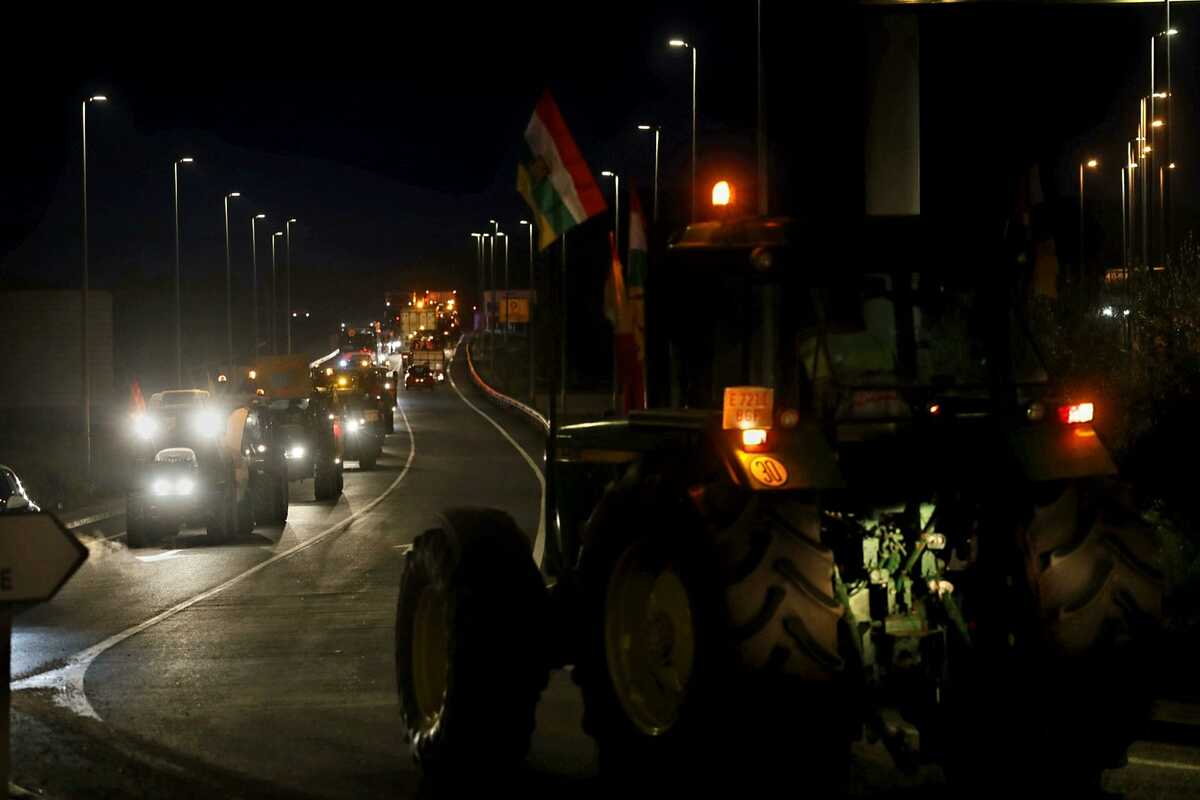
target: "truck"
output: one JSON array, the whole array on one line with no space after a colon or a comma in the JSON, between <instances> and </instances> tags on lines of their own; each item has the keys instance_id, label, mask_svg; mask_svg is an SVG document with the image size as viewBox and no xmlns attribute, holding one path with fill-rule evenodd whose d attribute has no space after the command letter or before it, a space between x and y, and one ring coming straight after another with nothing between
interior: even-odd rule
<instances>
[{"instance_id":1,"label":"truck","mask_svg":"<svg viewBox=\"0 0 1200 800\"><path fill-rule=\"evenodd\" d=\"M409 349L413 343L418 337L433 333L437 330L437 313L435 307L422 305L422 307L415 307L405 308L399 311L398 333L401 343L401 349Z\"/></svg>"},{"instance_id":2,"label":"truck","mask_svg":"<svg viewBox=\"0 0 1200 800\"><path fill-rule=\"evenodd\" d=\"M143 413L133 417L134 463L126 495L127 543L132 548L146 547L175 535L181 528L202 527L214 544L249 535L256 524L273 522L270 510L260 518L259 509L271 509L277 487L271 476L256 471L253 453L260 442L256 423L261 410L255 403L226 399L219 402L205 390L173 390L152 394Z\"/></svg>"},{"instance_id":3,"label":"truck","mask_svg":"<svg viewBox=\"0 0 1200 800\"><path fill-rule=\"evenodd\" d=\"M394 644L401 715L414 758L433 776L518 764L527 752L539 697L552 669L569 666L584 702L583 727L597 742L602 772L674 790L691 775L711 784L729 775L742 796L783 779L807 796L832 796L847 774L854 741L882 742L901 771L936 763L961 796L1092 796L1105 769L1119 765L1149 708L1164 589L1153 532L1139 516L1095 425L1104 411L1088 393L1055 383L1029 333L1021 266L1033 263L1031 241L1014 235L966 240L950 220L920 214L915 144L897 133L919 130L918 14L851 9L838 30L863 31L888 46L864 49L865 114L863 206L772 216L721 206L670 235L648 274L646 342L649 408L620 417L559 426L551 398L545 463L544 560L536 562L530 536L504 510L452 507L415 539L401 575Z\"/></svg>"}]
</instances>

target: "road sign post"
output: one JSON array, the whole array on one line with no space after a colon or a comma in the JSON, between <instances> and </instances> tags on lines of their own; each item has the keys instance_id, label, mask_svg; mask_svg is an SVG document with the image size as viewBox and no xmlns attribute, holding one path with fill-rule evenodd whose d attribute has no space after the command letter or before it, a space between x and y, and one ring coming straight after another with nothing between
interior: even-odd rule
<instances>
[{"instance_id":1,"label":"road sign post","mask_svg":"<svg viewBox=\"0 0 1200 800\"><path fill-rule=\"evenodd\" d=\"M13 606L47 601L52 598L87 558L88 551L51 513L40 513L0 515L0 660L5 677L0 707L3 718L0 727L0 785L11 787L10 721L11 639Z\"/></svg>"}]
</instances>

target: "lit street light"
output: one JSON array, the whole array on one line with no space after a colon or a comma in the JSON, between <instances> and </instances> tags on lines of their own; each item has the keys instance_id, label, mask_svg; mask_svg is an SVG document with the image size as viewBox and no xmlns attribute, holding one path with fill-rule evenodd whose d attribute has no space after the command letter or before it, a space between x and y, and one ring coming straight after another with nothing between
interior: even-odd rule
<instances>
[{"instance_id":1,"label":"lit street light","mask_svg":"<svg viewBox=\"0 0 1200 800\"><path fill-rule=\"evenodd\" d=\"M1099 161L1092 157L1079 165L1079 189L1080 193L1079 208L1079 280L1083 281L1086 268L1086 264L1084 212L1084 168L1097 169Z\"/></svg>"},{"instance_id":2,"label":"lit street light","mask_svg":"<svg viewBox=\"0 0 1200 800\"><path fill-rule=\"evenodd\" d=\"M257 297L257 244L255 223L259 220L264 219L268 216L264 213L259 213L251 217L252 233L251 237L252 251L252 293L254 337L253 346L253 355L256 360L259 350L259 303Z\"/></svg>"},{"instance_id":3,"label":"lit street light","mask_svg":"<svg viewBox=\"0 0 1200 800\"><path fill-rule=\"evenodd\" d=\"M290 276L291 274L291 255L290 234L291 226L297 222L296 218L291 218L286 221L285 227L286 235L286 277L285 282L286 306L289 310L291 306ZM288 316L286 326L287 348L288 355L292 354L291 317Z\"/></svg>"},{"instance_id":4,"label":"lit street light","mask_svg":"<svg viewBox=\"0 0 1200 800\"><path fill-rule=\"evenodd\" d=\"M230 249L229 218L229 199L240 197L240 192L231 192L224 195L224 228L225 236L227 315L227 361L228 369L227 374L233 375L233 345L232 322L231 264Z\"/></svg>"},{"instance_id":5,"label":"lit street light","mask_svg":"<svg viewBox=\"0 0 1200 800\"><path fill-rule=\"evenodd\" d=\"M82 158L82 272L81 295L81 336L80 341L81 363L81 401L83 416L85 456L85 486L90 494L91 486L91 436L90 413L91 393L88 348L89 240L88 236L87 139L87 109L89 102L107 102L107 97L103 95L94 95L81 102Z\"/></svg>"},{"instance_id":6,"label":"lit street light","mask_svg":"<svg viewBox=\"0 0 1200 800\"><path fill-rule=\"evenodd\" d=\"M175 315L176 373L176 382L177 388L183 388L182 369L181 314L180 288L181 268L178 173L179 164L194 163L193 157L184 157L176 160L173 165L174 183L175 239L175 277L174 281Z\"/></svg>"},{"instance_id":7,"label":"lit street light","mask_svg":"<svg viewBox=\"0 0 1200 800\"><path fill-rule=\"evenodd\" d=\"M484 234L480 232L474 232L470 234L475 242L475 252L477 264L477 274L479 297L483 297L484 287L483 250L483 240Z\"/></svg>"},{"instance_id":8,"label":"lit street light","mask_svg":"<svg viewBox=\"0 0 1200 800\"><path fill-rule=\"evenodd\" d=\"M652 211L653 217L653 221L657 222L658 218L659 186L659 156L661 129L660 125L641 124L637 126L639 131L654 131L654 137L653 188L653 206Z\"/></svg>"},{"instance_id":9,"label":"lit street light","mask_svg":"<svg viewBox=\"0 0 1200 800\"><path fill-rule=\"evenodd\" d=\"M272 355L278 355L277 338L277 308L276 304L277 292L277 262L276 245L277 239L284 236L283 232L275 231L271 238L272 260L272 276L270 310L270 329L271 349Z\"/></svg>"},{"instance_id":10,"label":"lit street light","mask_svg":"<svg viewBox=\"0 0 1200 800\"><path fill-rule=\"evenodd\" d=\"M672 47L690 49L692 53L692 119L691 124L692 130L691 139L691 221L695 222L696 210L696 162L697 104L696 100L698 47L682 39L671 39L668 44Z\"/></svg>"}]
</instances>

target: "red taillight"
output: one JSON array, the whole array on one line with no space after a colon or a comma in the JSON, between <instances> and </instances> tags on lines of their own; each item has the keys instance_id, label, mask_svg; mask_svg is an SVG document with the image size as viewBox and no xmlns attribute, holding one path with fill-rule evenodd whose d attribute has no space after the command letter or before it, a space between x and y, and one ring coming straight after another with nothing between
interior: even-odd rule
<instances>
[{"instance_id":1,"label":"red taillight","mask_svg":"<svg viewBox=\"0 0 1200 800\"><path fill-rule=\"evenodd\" d=\"M1080 424L1092 422L1094 417L1094 404L1090 402L1059 406L1058 411L1060 419L1064 424Z\"/></svg>"}]
</instances>

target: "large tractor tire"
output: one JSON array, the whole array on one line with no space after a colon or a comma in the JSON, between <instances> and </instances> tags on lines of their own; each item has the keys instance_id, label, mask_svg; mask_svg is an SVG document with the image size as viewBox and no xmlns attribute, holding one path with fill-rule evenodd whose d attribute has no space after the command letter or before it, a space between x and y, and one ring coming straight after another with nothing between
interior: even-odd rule
<instances>
[{"instance_id":1,"label":"large tractor tire","mask_svg":"<svg viewBox=\"0 0 1200 800\"><path fill-rule=\"evenodd\" d=\"M234 537L244 539L252 535L255 525L255 518L254 499L252 491L246 491L236 505L235 522L233 533Z\"/></svg>"},{"instance_id":2,"label":"large tractor tire","mask_svg":"<svg viewBox=\"0 0 1200 800\"><path fill-rule=\"evenodd\" d=\"M251 483L251 492L255 521L262 524L272 524L275 512L275 485L278 479L268 471L252 476Z\"/></svg>"},{"instance_id":3,"label":"large tractor tire","mask_svg":"<svg viewBox=\"0 0 1200 800\"><path fill-rule=\"evenodd\" d=\"M126 545L132 549L139 549L147 547L157 542L158 537L154 528L145 517L141 505L141 501L131 495L127 495L126 512Z\"/></svg>"},{"instance_id":4,"label":"large tractor tire","mask_svg":"<svg viewBox=\"0 0 1200 800\"><path fill-rule=\"evenodd\" d=\"M1036 784L1043 793L1100 794L1102 770L1123 765L1126 752L1149 713L1162 609L1163 578L1156 566L1157 543L1154 531L1137 516L1125 493L1110 482L1082 481L1037 488L1028 515L1017 528L1014 590L1007 601L1008 652L984 649L982 655L990 661L977 667L971 693L954 730L963 747L946 769L951 778L964 785L1019 788Z\"/></svg>"},{"instance_id":5,"label":"large tractor tire","mask_svg":"<svg viewBox=\"0 0 1200 800\"><path fill-rule=\"evenodd\" d=\"M323 453L317 464L314 476L314 497L316 501L323 502L335 499L340 493L340 464L330 464L328 459Z\"/></svg>"},{"instance_id":6,"label":"large tractor tire","mask_svg":"<svg viewBox=\"0 0 1200 800\"><path fill-rule=\"evenodd\" d=\"M219 544L227 542L232 536L236 523L237 503L232 488L223 488L218 497L215 508L211 509L206 531L207 536L212 543Z\"/></svg>"},{"instance_id":7,"label":"large tractor tire","mask_svg":"<svg viewBox=\"0 0 1200 800\"><path fill-rule=\"evenodd\" d=\"M394 415L394 407L389 407L385 413L385 420L386 432L389 434L395 434Z\"/></svg>"},{"instance_id":8,"label":"large tractor tire","mask_svg":"<svg viewBox=\"0 0 1200 800\"><path fill-rule=\"evenodd\" d=\"M287 521L289 509L289 483L286 474L280 474L275 483L273 498L274 503L273 507L272 520L275 524L284 525Z\"/></svg>"},{"instance_id":9,"label":"large tractor tire","mask_svg":"<svg viewBox=\"0 0 1200 800\"><path fill-rule=\"evenodd\" d=\"M572 625L578 630L577 660L572 676L584 696L584 730L598 742L602 772L614 780L667 780L677 786L689 760L703 762L707 749L728 737L729 731L722 731L717 710L725 664L711 557L700 516L683 502L683 494L668 487L656 476L645 477L635 468L606 493L588 521L579 568L582 618Z\"/></svg>"},{"instance_id":10,"label":"large tractor tire","mask_svg":"<svg viewBox=\"0 0 1200 800\"><path fill-rule=\"evenodd\" d=\"M413 756L427 773L448 780L517 767L528 751L537 701L548 680L546 637L547 595L528 540L508 515L492 509L454 509L443 515L442 526L419 535L406 559L401 579L396 628L396 664L401 713Z\"/></svg>"}]
</instances>

